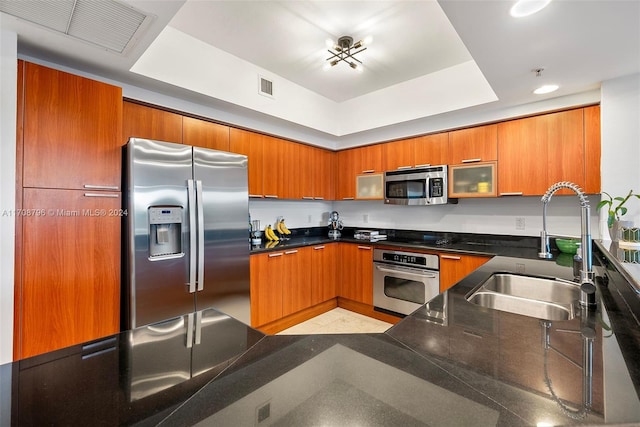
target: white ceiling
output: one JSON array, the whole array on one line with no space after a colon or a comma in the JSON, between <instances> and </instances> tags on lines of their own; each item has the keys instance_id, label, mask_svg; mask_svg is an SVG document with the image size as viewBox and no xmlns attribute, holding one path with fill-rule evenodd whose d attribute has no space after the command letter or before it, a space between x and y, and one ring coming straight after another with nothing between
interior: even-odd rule
<instances>
[{"instance_id":1,"label":"white ceiling","mask_svg":"<svg viewBox=\"0 0 640 427\"><path fill-rule=\"evenodd\" d=\"M640 72L640 0L555 0L539 14L518 20L509 16L512 0L335 1L287 1L131 0L123 2L153 17L150 23L122 55L108 51L1 13L0 28L17 32L20 53L157 91L164 91L201 104L219 101L338 136L380 128L404 122L455 113L465 109L504 108L597 89L603 80ZM360 74L342 63L328 70L322 69L327 55L325 41L349 34L356 40L369 36L374 40L361 56L365 70ZM274 80L275 99L267 99L257 93L257 75ZM535 87L548 81L560 85L558 92L540 97L531 93ZM534 68L545 68L541 77L535 77Z\"/></svg>"}]
</instances>

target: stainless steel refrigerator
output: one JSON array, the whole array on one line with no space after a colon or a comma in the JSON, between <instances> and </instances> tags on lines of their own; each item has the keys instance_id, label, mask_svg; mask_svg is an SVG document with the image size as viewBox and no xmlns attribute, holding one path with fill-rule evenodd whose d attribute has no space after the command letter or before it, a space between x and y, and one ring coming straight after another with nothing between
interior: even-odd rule
<instances>
[{"instance_id":1,"label":"stainless steel refrigerator","mask_svg":"<svg viewBox=\"0 0 640 427\"><path fill-rule=\"evenodd\" d=\"M129 329L162 321L209 308L214 308L245 323L250 324L249 242L247 157L238 154L139 138L131 138L124 149L124 181L126 212L126 250L122 326Z\"/></svg>"}]
</instances>

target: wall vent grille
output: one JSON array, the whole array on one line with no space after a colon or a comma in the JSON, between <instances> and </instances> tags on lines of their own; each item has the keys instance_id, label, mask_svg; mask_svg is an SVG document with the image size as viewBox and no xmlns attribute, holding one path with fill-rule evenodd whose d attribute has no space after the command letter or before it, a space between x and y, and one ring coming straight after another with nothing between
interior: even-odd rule
<instances>
[{"instance_id":1,"label":"wall vent grille","mask_svg":"<svg viewBox=\"0 0 640 427\"><path fill-rule=\"evenodd\" d=\"M142 29L151 21L151 17L127 5L111 0L25 0L21 1L9 0L0 0L0 11L18 18L95 45L114 52L123 53L138 31Z\"/></svg>"},{"instance_id":2,"label":"wall vent grille","mask_svg":"<svg viewBox=\"0 0 640 427\"><path fill-rule=\"evenodd\" d=\"M267 96L272 98L274 97L273 86L273 81L269 80L262 76L258 76L259 78L259 93L262 95Z\"/></svg>"}]
</instances>

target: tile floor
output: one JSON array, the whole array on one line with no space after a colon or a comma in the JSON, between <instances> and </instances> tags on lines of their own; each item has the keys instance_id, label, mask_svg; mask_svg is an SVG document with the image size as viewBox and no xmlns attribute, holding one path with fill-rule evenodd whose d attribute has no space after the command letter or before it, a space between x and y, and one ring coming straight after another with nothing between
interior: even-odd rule
<instances>
[{"instance_id":1,"label":"tile floor","mask_svg":"<svg viewBox=\"0 0 640 427\"><path fill-rule=\"evenodd\" d=\"M393 325L389 323L375 319L340 308L334 309L280 332L279 335L316 334L336 334L359 333L381 333L385 331Z\"/></svg>"}]
</instances>

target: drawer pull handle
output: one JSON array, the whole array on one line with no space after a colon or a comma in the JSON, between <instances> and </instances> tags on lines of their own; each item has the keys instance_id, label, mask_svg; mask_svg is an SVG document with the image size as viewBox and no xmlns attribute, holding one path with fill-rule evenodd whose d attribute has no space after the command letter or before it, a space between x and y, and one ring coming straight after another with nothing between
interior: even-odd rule
<instances>
[{"instance_id":1,"label":"drawer pull handle","mask_svg":"<svg viewBox=\"0 0 640 427\"><path fill-rule=\"evenodd\" d=\"M500 193L500 196L522 196L523 194L523 192L503 192L505 193Z\"/></svg>"},{"instance_id":2,"label":"drawer pull handle","mask_svg":"<svg viewBox=\"0 0 640 427\"><path fill-rule=\"evenodd\" d=\"M262 198L265 196L261 195L249 194L248 197L251 198Z\"/></svg>"},{"instance_id":3,"label":"drawer pull handle","mask_svg":"<svg viewBox=\"0 0 640 427\"><path fill-rule=\"evenodd\" d=\"M118 198L120 197L119 194L108 193L104 194L100 193L84 193L84 196L87 197L94 197L113 198Z\"/></svg>"},{"instance_id":4,"label":"drawer pull handle","mask_svg":"<svg viewBox=\"0 0 640 427\"><path fill-rule=\"evenodd\" d=\"M400 166L396 168L398 169L397 170L411 169L413 167L409 166Z\"/></svg>"},{"instance_id":5,"label":"drawer pull handle","mask_svg":"<svg viewBox=\"0 0 640 427\"><path fill-rule=\"evenodd\" d=\"M324 197L315 197L312 199L317 200L324 200Z\"/></svg>"},{"instance_id":6,"label":"drawer pull handle","mask_svg":"<svg viewBox=\"0 0 640 427\"><path fill-rule=\"evenodd\" d=\"M101 185L85 184L83 187L83 188L88 189L95 189L114 190L119 190L119 188L118 186L108 185Z\"/></svg>"},{"instance_id":7,"label":"drawer pull handle","mask_svg":"<svg viewBox=\"0 0 640 427\"><path fill-rule=\"evenodd\" d=\"M367 169L369 170L364 170L363 169L362 174L368 174L373 173L376 171L373 169Z\"/></svg>"},{"instance_id":8,"label":"drawer pull handle","mask_svg":"<svg viewBox=\"0 0 640 427\"><path fill-rule=\"evenodd\" d=\"M265 198L278 198L278 196L276 195L264 195Z\"/></svg>"},{"instance_id":9,"label":"drawer pull handle","mask_svg":"<svg viewBox=\"0 0 640 427\"><path fill-rule=\"evenodd\" d=\"M278 257L283 255L283 253L272 253L267 256L271 257Z\"/></svg>"},{"instance_id":10,"label":"drawer pull handle","mask_svg":"<svg viewBox=\"0 0 640 427\"><path fill-rule=\"evenodd\" d=\"M429 163L425 163L427 164L422 164L416 165L416 168L429 167L432 165Z\"/></svg>"},{"instance_id":11,"label":"drawer pull handle","mask_svg":"<svg viewBox=\"0 0 640 427\"><path fill-rule=\"evenodd\" d=\"M325 248L325 246L323 245L321 246L317 246L312 249L316 250L320 250Z\"/></svg>"},{"instance_id":12,"label":"drawer pull handle","mask_svg":"<svg viewBox=\"0 0 640 427\"><path fill-rule=\"evenodd\" d=\"M285 251L286 256L287 255L294 254L298 253L298 250L292 250L290 251Z\"/></svg>"},{"instance_id":13,"label":"drawer pull handle","mask_svg":"<svg viewBox=\"0 0 640 427\"><path fill-rule=\"evenodd\" d=\"M371 247L366 246L362 246L358 245L358 249L367 250L371 250Z\"/></svg>"},{"instance_id":14,"label":"drawer pull handle","mask_svg":"<svg viewBox=\"0 0 640 427\"><path fill-rule=\"evenodd\" d=\"M454 260L460 260L461 258L460 256L442 255L441 254L441 258L445 259Z\"/></svg>"},{"instance_id":15,"label":"drawer pull handle","mask_svg":"<svg viewBox=\"0 0 640 427\"><path fill-rule=\"evenodd\" d=\"M479 162L483 159L479 158L475 158L471 159L464 159L463 158L462 163L472 163Z\"/></svg>"},{"instance_id":16,"label":"drawer pull handle","mask_svg":"<svg viewBox=\"0 0 640 427\"><path fill-rule=\"evenodd\" d=\"M343 197L342 201L343 200L353 200L356 198L352 197Z\"/></svg>"},{"instance_id":17,"label":"drawer pull handle","mask_svg":"<svg viewBox=\"0 0 640 427\"><path fill-rule=\"evenodd\" d=\"M303 196L302 199L305 200L312 200L315 198L312 196Z\"/></svg>"}]
</instances>

